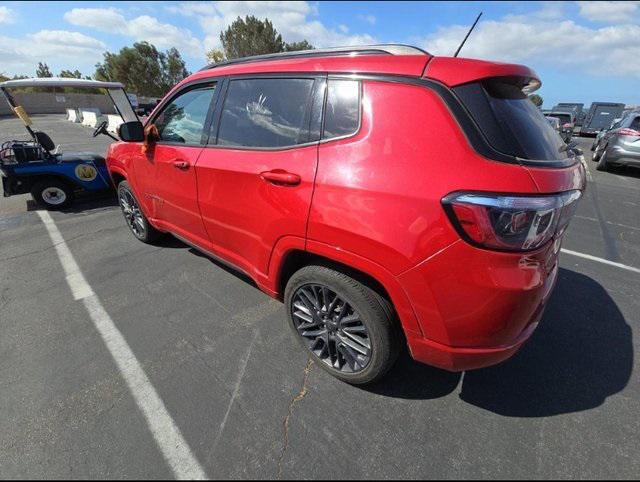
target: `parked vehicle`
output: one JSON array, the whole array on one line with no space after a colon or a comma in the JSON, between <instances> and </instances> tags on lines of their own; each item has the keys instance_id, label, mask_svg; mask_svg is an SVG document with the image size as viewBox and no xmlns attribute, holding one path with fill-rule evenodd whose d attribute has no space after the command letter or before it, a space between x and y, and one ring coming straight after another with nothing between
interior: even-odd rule
<instances>
[{"instance_id":1,"label":"parked vehicle","mask_svg":"<svg viewBox=\"0 0 640 482\"><path fill-rule=\"evenodd\" d=\"M95 192L112 188L103 156L88 152L61 152L54 142L45 132L34 130L32 121L22 106L17 105L11 93L11 89L28 87L105 89L125 121L138 121L121 83L65 78L32 78L6 81L0 84L0 90L14 113L23 122L30 139L7 141L0 146L0 171L4 197L20 194L31 193L36 203L48 209L60 209L71 204L76 194L80 192ZM107 121L98 124L92 136L103 134L118 140L106 131Z\"/></svg>"},{"instance_id":2,"label":"parked vehicle","mask_svg":"<svg viewBox=\"0 0 640 482\"><path fill-rule=\"evenodd\" d=\"M561 112L569 112L573 114L574 118L574 122L575 126L582 126L586 113L584 110L584 103L559 103L553 107L552 111Z\"/></svg>"},{"instance_id":3,"label":"parked vehicle","mask_svg":"<svg viewBox=\"0 0 640 482\"><path fill-rule=\"evenodd\" d=\"M622 120L626 115L624 112L622 117L614 119L610 126L601 130L597 133L593 143L592 142L591 151L595 151L596 148L600 141L608 131L617 128Z\"/></svg>"},{"instance_id":4,"label":"parked vehicle","mask_svg":"<svg viewBox=\"0 0 640 482\"><path fill-rule=\"evenodd\" d=\"M625 104L618 103L594 102L591 106L589 112L586 117L580 130L580 136L595 136L600 130L609 126L615 118L621 117L621 115L625 107Z\"/></svg>"},{"instance_id":5,"label":"parked vehicle","mask_svg":"<svg viewBox=\"0 0 640 482\"><path fill-rule=\"evenodd\" d=\"M404 342L415 360L453 371L483 367L503 361L516 352L536 329L556 280L561 240L584 188L585 170L577 155L559 137L526 94L541 85L535 72L524 66L457 58L435 57L413 47L391 45L305 51L237 59L209 66L178 84L154 110L143 129L141 123L126 123L120 129L121 142L111 145L106 160L118 192L123 215L135 238L150 243L163 233L170 233L197 249L249 275L261 290L285 302L289 327L317 365L348 383L361 384L377 380L391 367Z\"/></svg>"},{"instance_id":6,"label":"parked vehicle","mask_svg":"<svg viewBox=\"0 0 640 482\"><path fill-rule=\"evenodd\" d=\"M544 116L548 118L555 118L559 120L558 132L562 138L565 143L569 143L572 137L575 123L575 118L572 112L556 111L552 111L550 112L544 113Z\"/></svg>"},{"instance_id":7,"label":"parked vehicle","mask_svg":"<svg viewBox=\"0 0 640 482\"><path fill-rule=\"evenodd\" d=\"M623 165L640 166L640 111L629 113L608 131L604 132L598 143L595 147L592 160L597 162L596 170L606 171L613 165Z\"/></svg>"}]
</instances>

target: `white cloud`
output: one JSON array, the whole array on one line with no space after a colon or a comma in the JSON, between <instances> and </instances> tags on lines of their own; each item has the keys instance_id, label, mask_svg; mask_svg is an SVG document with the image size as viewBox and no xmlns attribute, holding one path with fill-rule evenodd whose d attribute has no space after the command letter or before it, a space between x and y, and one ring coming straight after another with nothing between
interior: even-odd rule
<instances>
[{"instance_id":1,"label":"white cloud","mask_svg":"<svg viewBox=\"0 0 640 482\"><path fill-rule=\"evenodd\" d=\"M524 63L534 68L537 64L575 70L576 77L585 72L597 75L631 75L640 77L640 63L630 60L640 58L640 24L623 24L598 28L591 28L579 25L572 20L547 20L543 17L533 15L526 18L519 16L506 16L502 20L480 22L461 51L461 56L475 58ZM452 55L466 34L469 26L455 25L439 29L418 43L430 52L437 55Z\"/></svg>"},{"instance_id":2,"label":"white cloud","mask_svg":"<svg viewBox=\"0 0 640 482\"><path fill-rule=\"evenodd\" d=\"M366 15L361 14L357 15L358 19L363 21L373 26L374 24L375 26L377 18L373 15L369 14Z\"/></svg>"},{"instance_id":3,"label":"white cloud","mask_svg":"<svg viewBox=\"0 0 640 482\"><path fill-rule=\"evenodd\" d=\"M14 23L15 12L7 7L5 6L0 6L0 24L7 24Z\"/></svg>"},{"instance_id":4,"label":"white cloud","mask_svg":"<svg viewBox=\"0 0 640 482\"><path fill-rule=\"evenodd\" d=\"M74 25L91 28L103 32L128 36L138 41L147 41L162 49L175 47L183 53L193 56L199 57L203 55L202 42L198 39L187 29L182 29L168 23L162 23L157 18L147 15L143 15L127 20L118 9L110 8L75 8L65 13L64 17L66 21Z\"/></svg>"},{"instance_id":5,"label":"white cloud","mask_svg":"<svg viewBox=\"0 0 640 482\"><path fill-rule=\"evenodd\" d=\"M59 30L42 30L32 34L28 34L25 38L19 38L0 36L0 64L4 73L33 75L37 62L45 62L55 71L65 68L78 69L87 74L92 74L95 63L101 59L101 55L107 47L102 41L78 32Z\"/></svg>"},{"instance_id":6,"label":"white cloud","mask_svg":"<svg viewBox=\"0 0 640 482\"><path fill-rule=\"evenodd\" d=\"M335 29L329 28L315 18L318 14L317 7L307 2L287 1L250 1L248 2L220 2L200 3L186 2L175 6L167 7L171 12L197 18L205 35L204 44L207 49L221 47L219 38L221 31L225 29L240 16L252 15L260 19L268 18L286 42L294 42L306 39L313 45L317 47L326 47L342 45L352 45L376 43L376 39L370 34L351 34L340 26Z\"/></svg>"},{"instance_id":7,"label":"white cloud","mask_svg":"<svg viewBox=\"0 0 640 482\"><path fill-rule=\"evenodd\" d=\"M634 1L578 1L580 15L587 19L595 22L610 23L632 23L636 14L640 12L640 2Z\"/></svg>"}]
</instances>

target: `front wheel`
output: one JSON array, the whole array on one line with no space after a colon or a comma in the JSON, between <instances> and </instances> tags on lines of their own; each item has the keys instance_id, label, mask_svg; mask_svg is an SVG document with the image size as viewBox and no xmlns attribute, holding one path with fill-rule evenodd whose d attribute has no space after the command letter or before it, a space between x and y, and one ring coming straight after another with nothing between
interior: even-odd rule
<instances>
[{"instance_id":1,"label":"front wheel","mask_svg":"<svg viewBox=\"0 0 640 482\"><path fill-rule=\"evenodd\" d=\"M133 235L139 240L146 243L152 243L160 237L161 233L150 224L142 211L136 198L127 181L121 181L118 186L118 198L122 213L129 228Z\"/></svg>"},{"instance_id":2,"label":"front wheel","mask_svg":"<svg viewBox=\"0 0 640 482\"><path fill-rule=\"evenodd\" d=\"M596 168L599 171L608 171L608 170L610 166L608 163L607 158L607 148L605 147L599 155L599 158L597 163Z\"/></svg>"},{"instance_id":3,"label":"front wheel","mask_svg":"<svg viewBox=\"0 0 640 482\"><path fill-rule=\"evenodd\" d=\"M290 326L295 336L318 365L335 377L348 383L359 385L371 383L382 378L393 365L400 351L399 334L394 314L389 302L375 291L345 274L323 266L307 266L294 273L285 288L285 303Z\"/></svg>"},{"instance_id":4,"label":"front wheel","mask_svg":"<svg viewBox=\"0 0 640 482\"><path fill-rule=\"evenodd\" d=\"M38 205L47 209L52 210L65 208L71 204L73 200L73 190L65 183L54 178L51 178L36 182L31 189L31 194Z\"/></svg>"}]
</instances>

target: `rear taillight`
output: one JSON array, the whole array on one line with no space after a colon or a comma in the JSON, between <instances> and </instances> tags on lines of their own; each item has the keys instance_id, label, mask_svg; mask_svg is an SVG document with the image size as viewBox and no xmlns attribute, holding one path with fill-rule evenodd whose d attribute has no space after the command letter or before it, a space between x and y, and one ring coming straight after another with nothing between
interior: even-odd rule
<instances>
[{"instance_id":1,"label":"rear taillight","mask_svg":"<svg viewBox=\"0 0 640 482\"><path fill-rule=\"evenodd\" d=\"M562 127L565 129L572 129L574 127L573 124L569 123L564 123Z\"/></svg>"},{"instance_id":2,"label":"rear taillight","mask_svg":"<svg viewBox=\"0 0 640 482\"><path fill-rule=\"evenodd\" d=\"M622 128L618 131L619 135L630 136L640 136L640 131L628 128Z\"/></svg>"},{"instance_id":3,"label":"rear taillight","mask_svg":"<svg viewBox=\"0 0 640 482\"><path fill-rule=\"evenodd\" d=\"M524 251L533 250L545 244L555 236L563 233L575 211L581 192L576 190L554 195L536 196L504 195L477 193L452 193L442 200L443 206L455 228L464 239L474 245L485 248L509 251Z\"/></svg>"}]
</instances>

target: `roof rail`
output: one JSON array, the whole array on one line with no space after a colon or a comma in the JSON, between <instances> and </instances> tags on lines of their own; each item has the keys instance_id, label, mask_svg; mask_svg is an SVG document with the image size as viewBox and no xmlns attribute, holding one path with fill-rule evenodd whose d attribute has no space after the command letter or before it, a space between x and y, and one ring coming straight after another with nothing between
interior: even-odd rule
<instances>
[{"instance_id":1,"label":"roof rail","mask_svg":"<svg viewBox=\"0 0 640 482\"><path fill-rule=\"evenodd\" d=\"M210 64L201 69L201 71L223 66L245 63L272 60L279 60L295 58L306 58L343 55L364 55L368 54L397 55L429 55L428 52L416 47L402 44L378 44L376 45L369 45L338 47L296 51L267 54L244 57Z\"/></svg>"}]
</instances>

